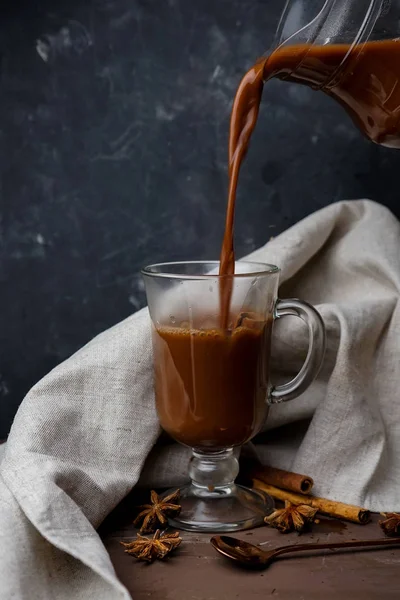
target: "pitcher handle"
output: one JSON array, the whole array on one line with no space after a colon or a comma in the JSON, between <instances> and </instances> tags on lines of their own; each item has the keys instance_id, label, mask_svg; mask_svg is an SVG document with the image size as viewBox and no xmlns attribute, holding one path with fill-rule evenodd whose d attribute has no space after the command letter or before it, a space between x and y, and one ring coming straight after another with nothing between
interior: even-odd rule
<instances>
[{"instance_id":1,"label":"pitcher handle","mask_svg":"<svg viewBox=\"0 0 400 600\"><path fill-rule=\"evenodd\" d=\"M303 320L308 327L309 335L309 344L307 356L303 366L294 379L287 383L280 385L271 388L268 398L268 403L272 405L277 404L291 400L297 397L305 391L311 384L317 376L321 368L325 352L326 338L324 323L320 315L316 309L308 303L295 299L288 299L284 300L277 300L275 307L274 316L275 320L286 316L295 316Z\"/></svg>"}]
</instances>

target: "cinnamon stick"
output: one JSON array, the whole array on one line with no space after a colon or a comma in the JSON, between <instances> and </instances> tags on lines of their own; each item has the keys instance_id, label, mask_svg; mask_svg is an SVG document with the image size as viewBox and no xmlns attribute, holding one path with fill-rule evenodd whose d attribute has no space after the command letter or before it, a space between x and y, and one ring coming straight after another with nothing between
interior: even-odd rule
<instances>
[{"instance_id":1,"label":"cinnamon stick","mask_svg":"<svg viewBox=\"0 0 400 600\"><path fill-rule=\"evenodd\" d=\"M274 498L284 501L288 501L295 505L304 504L317 508L320 513L340 519L349 521L360 524L365 524L369 522L370 518L370 511L363 508L342 503L322 498L299 494L284 490L265 483L257 479L253 479L253 486L267 493Z\"/></svg>"},{"instance_id":2,"label":"cinnamon stick","mask_svg":"<svg viewBox=\"0 0 400 600\"><path fill-rule=\"evenodd\" d=\"M283 489L297 493L308 494L311 492L314 482L311 477L283 470L268 466L256 465L251 470L251 478L256 479L270 485Z\"/></svg>"}]
</instances>

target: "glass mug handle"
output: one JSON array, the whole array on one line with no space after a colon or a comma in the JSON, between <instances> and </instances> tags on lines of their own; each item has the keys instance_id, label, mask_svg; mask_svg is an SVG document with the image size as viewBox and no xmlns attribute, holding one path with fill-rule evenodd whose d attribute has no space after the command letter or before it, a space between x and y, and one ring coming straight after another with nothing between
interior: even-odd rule
<instances>
[{"instance_id":1,"label":"glass mug handle","mask_svg":"<svg viewBox=\"0 0 400 600\"><path fill-rule=\"evenodd\" d=\"M304 392L311 384L318 374L322 365L325 352L326 338L324 323L320 315L316 309L307 303L296 299L287 299L285 300L277 300L275 305L274 318L277 319L287 316L295 316L299 318L307 325L309 334L309 344L307 356L303 366L294 379L287 383L280 385L271 388L267 402L271 405L282 403L294 399Z\"/></svg>"}]
</instances>

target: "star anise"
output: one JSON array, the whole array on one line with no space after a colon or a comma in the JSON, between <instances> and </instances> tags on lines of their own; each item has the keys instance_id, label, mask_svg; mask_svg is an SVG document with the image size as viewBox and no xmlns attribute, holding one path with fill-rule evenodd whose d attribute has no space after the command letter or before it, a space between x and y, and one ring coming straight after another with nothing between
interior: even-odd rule
<instances>
[{"instance_id":1,"label":"star anise","mask_svg":"<svg viewBox=\"0 0 400 600\"><path fill-rule=\"evenodd\" d=\"M288 533L295 530L300 533L310 526L313 521L318 510L308 505L294 505L287 501L285 503L285 508L276 510L269 516L265 517L264 521L269 525L278 529L282 533Z\"/></svg>"},{"instance_id":2,"label":"star anise","mask_svg":"<svg viewBox=\"0 0 400 600\"><path fill-rule=\"evenodd\" d=\"M174 550L181 544L182 540L178 532L169 534L165 533L161 534L160 530L158 529L152 538L150 538L137 534L137 539L128 543L120 542L125 548L125 552L139 559L150 563L157 559L163 560L168 554Z\"/></svg>"},{"instance_id":3,"label":"star anise","mask_svg":"<svg viewBox=\"0 0 400 600\"><path fill-rule=\"evenodd\" d=\"M381 513L386 519L379 521L379 525L387 536L392 537L396 537L400 536L400 513Z\"/></svg>"},{"instance_id":4,"label":"star anise","mask_svg":"<svg viewBox=\"0 0 400 600\"><path fill-rule=\"evenodd\" d=\"M179 489L162 499L155 491L151 491L151 504L148 504L138 507L141 511L133 522L135 528L141 524L140 531L141 534L154 532L158 526L164 526L167 522L167 516L177 515L180 513L181 507L178 503L179 501L180 493Z\"/></svg>"}]
</instances>

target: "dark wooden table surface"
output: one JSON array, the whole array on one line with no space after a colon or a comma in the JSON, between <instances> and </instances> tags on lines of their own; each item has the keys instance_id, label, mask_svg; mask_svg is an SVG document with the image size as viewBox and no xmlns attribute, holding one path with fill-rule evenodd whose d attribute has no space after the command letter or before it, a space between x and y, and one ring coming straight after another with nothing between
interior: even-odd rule
<instances>
[{"instance_id":1,"label":"dark wooden table surface","mask_svg":"<svg viewBox=\"0 0 400 600\"><path fill-rule=\"evenodd\" d=\"M135 600L231 600L239 598L245 600L260 600L268 597L284 600L385 600L400 597L400 548L342 552L322 551L309 556L301 554L279 559L263 572L251 572L236 566L217 554L209 543L210 535L182 532L183 544L169 559L148 565L137 561L123 552L120 542L133 539L136 534L132 521L138 501L136 496L129 496L113 513L102 526L100 532L118 575ZM308 542L340 541L381 538L383 534L378 525L377 515L372 522L365 526L322 519L319 525L314 525L312 532L299 536L293 533L285 535L267 527L240 533L235 535L254 544L265 543L266 550L282 545Z\"/></svg>"}]
</instances>

